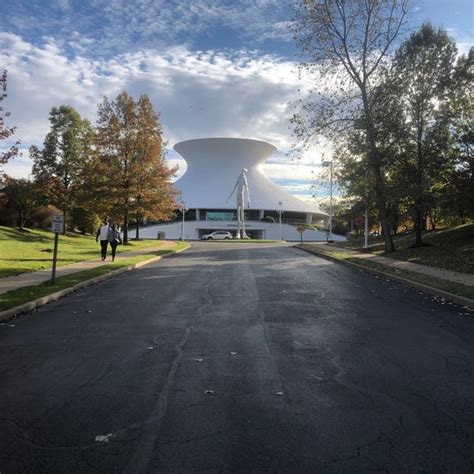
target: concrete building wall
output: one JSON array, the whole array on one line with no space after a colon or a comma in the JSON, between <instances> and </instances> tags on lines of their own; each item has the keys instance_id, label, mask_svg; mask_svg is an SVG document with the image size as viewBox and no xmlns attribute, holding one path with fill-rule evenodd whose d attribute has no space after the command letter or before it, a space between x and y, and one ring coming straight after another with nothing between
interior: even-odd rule
<instances>
[{"instance_id":1,"label":"concrete building wall","mask_svg":"<svg viewBox=\"0 0 474 474\"><path fill-rule=\"evenodd\" d=\"M185 240L199 240L202 234L218 230L226 230L230 232L234 235L237 229L237 221L231 221L216 222L210 221L186 221L184 224L184 230L183 235ZM164 232L166 239L178 240L181 236L182 223L176 222L167 224L163 224L146 227L140 230L140 237L146 239L157 239L157 232ZM278 223L251 221L245 223L246 229L250 234L254 233L256 238L271 240L280 240L280 229ZM293 241L300 241L300 235L297 231L295 226L282 223L281 228L282 240ZM305 241L326 241L327 237L327 232L307 229L302 236ZM344 236L333 235L334 240L346 240ZM133 229L130 234L133 239L134 234Z\"/></svg>"}]
</instances>

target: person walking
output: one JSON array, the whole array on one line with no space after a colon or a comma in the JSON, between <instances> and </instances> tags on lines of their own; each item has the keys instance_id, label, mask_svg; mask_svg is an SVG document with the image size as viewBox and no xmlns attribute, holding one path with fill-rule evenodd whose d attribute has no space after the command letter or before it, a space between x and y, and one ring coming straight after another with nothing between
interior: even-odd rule
<instances>
[{"instance_id":1,"label":"person walking","mask_svg":"<svg viewBox=\"0 0 474 474\"><path fill-rule=\"evenodd\" d=\"M108 222L109 221L103 221L103 223L99 228L96 235L96 241L97 243L100 239L101 251L101 257L102 261L106 261L108 241L108 236L110 228Z\"/></svg>"},{"instance_id":2,"label":"person walking","mask_svg":"<svg viewBox=\"0 0 474 474\"><path fill-rule=\"evenodd\" d=\"M115 260L116 250L118 243L122 244L120 233L117 228L115 224L113 224L109 230L108 233L108 241L110 244L112 252L112 262Z\"/></svg>"}]
</instances>

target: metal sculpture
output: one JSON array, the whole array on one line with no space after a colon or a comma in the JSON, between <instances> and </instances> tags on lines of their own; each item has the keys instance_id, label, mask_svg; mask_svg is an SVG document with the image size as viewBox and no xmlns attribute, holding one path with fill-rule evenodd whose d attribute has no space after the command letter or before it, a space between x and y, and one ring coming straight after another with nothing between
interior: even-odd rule
<instances>
[{"instance_id":1,"label":"metal sculpture","mask_svg":"<svg viewBox=\"0 0 474 474\"><path fill-rule=\"evenodd\" d=\"M246 173L249 171L244 167L236 182L233 190L227 199L226 204L228 203L235 191L236 193L236 201L237 213L238 229L235 238L238 239L250 239L246 233L245 228L245 193L247 196L247 205L250 206L250 200L248 183Z\"/></svg>"}]
</instances>

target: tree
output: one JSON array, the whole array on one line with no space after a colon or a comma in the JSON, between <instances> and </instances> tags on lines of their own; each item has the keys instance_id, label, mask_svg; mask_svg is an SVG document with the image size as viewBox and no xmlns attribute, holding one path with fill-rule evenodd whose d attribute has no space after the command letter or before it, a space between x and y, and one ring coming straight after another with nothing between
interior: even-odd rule
<instances>
[{"instance_id":1,"label":"tree","mask_svg":"<svg viewBox=\"0 0 474 474\"><path fill-rule=\"evenodd\" d=\"M305 224L299 224L298 226L297 224L296 230L300 233L300 237L301 245L303 244L303 234L307 227Z\"/></svg>"},{"instance_id":2,"label":"tree","mask_svg":"<svg viewBox=\"0 0 474 474\"><path fill-rule=\"evenodd\" d=\"M457 163L450 182L450 187L447 191L449 198L448 203L464 224L468 217L474 218L474 123L473 119L474 115L474 47L472 47L467 55L460 56L455 67L452 84L449 94L449 109L452 115L451 125L454 141L454 158Z\"/></svg>"},{"instance_id":3,"label":"tree","mask_svg":"<svg viewBox=\"0 0 474 474\"><path fill-rule=\"evenodd\" d=\"M42 184L48 197L48 201L63 213L65 222L64 233L69 222L69 215L73 208L77 207L77 198L81 184L84 170L91 157L94 133L90 122L86 119L82 119L79 113L71 106L64 105L52 109L49 117L51 128L44 141L43 151L34 146L30 147L30 155L33 160L33 174L38 183Z\"/></svg>"},{"instance_id":4,"label":"tree","mask_svg":"<svg viewBox=\"0 0 474 474\"><path fill-rule=\"evenodd\" d=\"M422 246L422 233L428 210L432 208L440 189L440 183L446 182L454 166L451 149L453 135L450 130L450 114L447 106L457 50L454 41L450 39L444 30L434 28L426 22L419 31L415 32L400 47L395 55L391 81L398 84L398 99L404 112L400 126L405 128L404 160L398 174L400 181L404 180L406 189L410 197L414 211L415 235L415 246Z\"/></svg>"},{"instance_id":5,"label":"tree","mask_svg":"<svg viewBox=\"0 0 474 474\"><path fill-rule=\"evenodd\" d=\"M15 132L16 127L8 127L5 125L4 118L9 116L11 114L9 112L5 112L2 105L7 96L7 70L4 70L2 75L0 77L0 141L9 139ZM3 175L3 166L11 159L18 155L19 151L18 147L20 143L18 140L16 143L12 145L5 151L0 151L0 180Z\"/></svg>"},{"instance_id":6,"label":"tree","mask_svg":"<svg viewBox=\"0 0 474 474\"><path fill-rule=\"evenodd\" d=\"M146 217L164 219L170 216L176 207L175 200L177 194L169 181L176 169L168 169L164 161L162 132L159 116L154 110L147 95L142 95L136 103L125 90L113 101L104 98L98 109L97 136L97 150L99 159L107 171L107 182L109 199L113 206L111 211L112 215L121 216L123 224L124 244L129 242L129 220L134 217L138 225L139 219ZM137 226L137 239L139 235Z\"/></svg>"},{"instance_id":7,"label":"tree","mask_svg":"<svg viewBox=\"0 0 474 474\"><path fill-rule=\"evenodd\" d=\"M406 19L409 4L409 0L298 0L295 21L295 38L299 46L310 60L302 66L309 72L317 76L319 84L326 84L325 96L318 92L318 98L308 100L299 114L295 114L292 120L296 136L306 142L321 134L340 140L343 133L350 128L358 128L364 130L367 164L373 176L376 199L385 240L385 252L395 251L389 226L383 156L377 144L377 129L373 114L374 107L381 98L381 85L388 62L388 54L395 45Z\"/></svg>"},{"instance_id":8,"label":"tree","mask_svg":"<svg viewBox=\"0 0 474 474\"><path fill-rule=\"evenodd\" d=\"M3 191L5 202L5 207L11 211L16 218L16 222L19 228L23 229L34 214L42 208L46 203L45 195L38 183L24 179L17 179L7 176L5 176Z\"/></svg>"}]
</instances>

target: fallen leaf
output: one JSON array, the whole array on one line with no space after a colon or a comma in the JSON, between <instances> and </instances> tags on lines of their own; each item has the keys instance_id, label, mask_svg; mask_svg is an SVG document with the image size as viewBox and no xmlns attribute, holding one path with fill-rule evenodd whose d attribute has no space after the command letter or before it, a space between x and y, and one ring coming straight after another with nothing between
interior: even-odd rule
<instances>
[{"instance_id":1,"label":"fallen leaf","mask_svg":"<svg viewBox=\"0 0 474 474\"><path fill-rule=\"evenodd\" d=\"M108 442L111 437L113 437L113 435L114 434L110 433L106 435L99 435L95 437L95 441L98 442Z\"/></svg>"}]
</instances>

